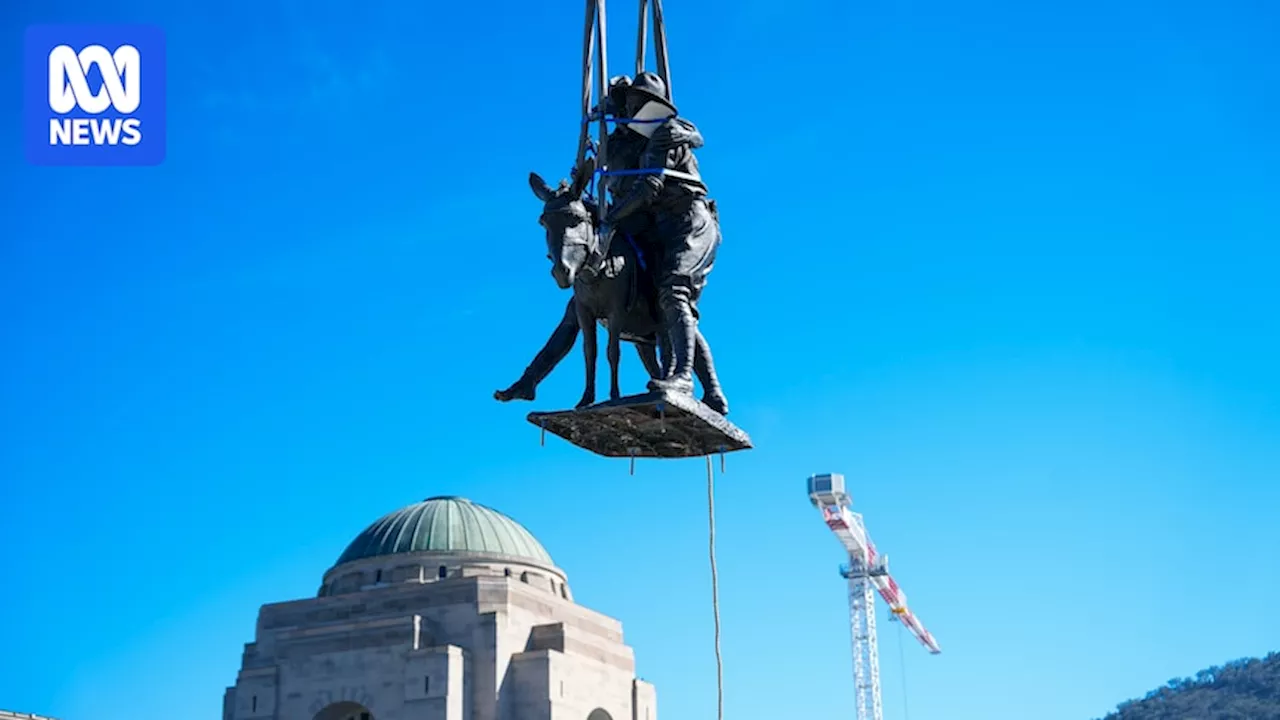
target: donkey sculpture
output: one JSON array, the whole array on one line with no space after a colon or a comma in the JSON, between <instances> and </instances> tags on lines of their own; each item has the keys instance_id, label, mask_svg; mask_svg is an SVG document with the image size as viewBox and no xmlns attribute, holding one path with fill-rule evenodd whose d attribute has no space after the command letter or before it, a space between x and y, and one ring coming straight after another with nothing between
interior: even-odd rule
<instances>
[{"instance_id":1,"label":"donkey sculpture","mask_svg":"<svg viewBox=\"0 0 1280 720\"><path fill-rule=\"evenodd\" d=\"M628 237L616 232L607 247L601 247L603 239L598 231L596 207L583 199L583 193L595 172L595 160L590 159L574 170L572 180L553 190L537 173L530 173L529 181L534 194L545 204L539 222L545 228L548 258L553 263L552 274L561 289L572 288L583 342L586 376L585 390L576 408L594 405L598 346L596 323L602 320L608 331L606 354L610 370L610 400L621 398L619 384L620 345L623 338L636 342L642 361L652 378L660 377L654 348L663 349L666 344L660 316L650 295L641 285L650 281L642 272L637 249ZM703 388L703 403L720 414L727 414L728 406L720 386L706 341L698 331L693 369Z\"/></svg>"}]
</instances>

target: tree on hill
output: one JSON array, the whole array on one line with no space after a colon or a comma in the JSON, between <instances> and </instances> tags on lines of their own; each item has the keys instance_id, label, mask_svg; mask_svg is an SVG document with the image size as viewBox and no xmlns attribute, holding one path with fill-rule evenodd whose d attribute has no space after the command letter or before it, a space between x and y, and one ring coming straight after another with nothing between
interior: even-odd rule
<instances>
[{"instance_id":1,"label":"tree on hill","mask_svg":"<svg viewBox=\"0 0 1280 720\"><path fill-rule=\"evenodd\" d=\"M1261 659L1249 658L1232 661L1220 667L1214 667L1198 672L1194 677L1174 679L1140 699L1122 703L1102 720L1280 720L1280 653L1273 652Z\"/></svg>"}]
</instances>

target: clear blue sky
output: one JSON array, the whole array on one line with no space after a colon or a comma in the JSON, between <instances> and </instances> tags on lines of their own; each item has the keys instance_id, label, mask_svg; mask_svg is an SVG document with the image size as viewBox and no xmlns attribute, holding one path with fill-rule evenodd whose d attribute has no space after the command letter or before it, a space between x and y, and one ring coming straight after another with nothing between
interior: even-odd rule
<instances>
[{"instance_id":1,"label":"clear blue sky","mask_svg":"<svg viewBox=\"0 0 1280 720\"><path fill-rule=\"evenodd\" d=\"M904 648L912 720L1086 720L1177 675L1279 647L1280 293L1280 14L1265 1L793 2L668 0L676 100L708 137L700 160L721 206L726 240L702 308L734 414L759 449L731 457L717 496L728 718L851 717L850 654L840 549L807 502L803 481L810 472L843 471L879 545L944 654ZM526 173L565 174L576 138L581 3L371 3L378 11L332 2L130 3L127 10L79 0L10 3L3 16L5 112L0 114L6 228L0 241L0 474L4 523L0 705L77 720L216 718L262 603L309 596L350 539L379 515L433 494L463 494L526 523L568 573L579 601L622 620L665 720L704 720L715 713L703 467L699 461L642 464L636 473L552 439L542 448L524 413L571 405L583 382L576 354L545 384L536 404L500 405L489 394L514 380L558 319L565 297L551 282ZM34 22L153 21L169 33L169 161L152 170L24 167L17 114L21 27ZM886 718L904 720L898 634L883 626ZM614 71L629 69L635 8L613 5ZM624 354L627 385L640 388L640 367Z\"/></svg>"}]
</instances>

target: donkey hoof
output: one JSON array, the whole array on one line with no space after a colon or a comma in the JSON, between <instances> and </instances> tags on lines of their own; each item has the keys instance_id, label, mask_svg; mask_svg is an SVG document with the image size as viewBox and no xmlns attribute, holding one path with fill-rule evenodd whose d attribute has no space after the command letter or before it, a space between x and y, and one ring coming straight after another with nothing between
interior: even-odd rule
<instances>
[{"instance_id":1,"label":"donkey hoof","mask_svg":"<svg viewBox=\"0 0 1280 720\"><path fill-rule=\"evenodd\" d=\"M506 402L513 400L522 400L531 401L535 399L536 395L536 390L532 387L518 383L504 390L499 390L494 392L493 396L497 401Z\"/></svg>"}]
</instances>

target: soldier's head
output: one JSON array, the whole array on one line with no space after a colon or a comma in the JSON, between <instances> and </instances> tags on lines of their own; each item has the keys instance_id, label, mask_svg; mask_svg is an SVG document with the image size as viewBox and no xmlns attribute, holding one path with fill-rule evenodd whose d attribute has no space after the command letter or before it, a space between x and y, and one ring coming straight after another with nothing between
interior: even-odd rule
<instances>
[{"instance_id":1,"label":"soldier's head","mask_svg":"<svg viewBox=\"0 0 1280 720\"><path fill-rule=\"evenodd\" d=\"M666 83L654 73L641 72L625 90L625 108L623 116L629 119L628 128L646 138L651 137L660 124L677 115L677 110L668 98Z\"/></svg>"},{"instance_id":2,"label":"soldier's head","mask_svg":"<svg viewBox=\"0 0 1280 720\"><path fill-rule=\"evenodd\" d=\"M652 102L658 103L672 115L676 114L676 109L669 99L666 84L658 75L646 71L638 74L635 78L625 89L625 117L634 117L647 105Z\"/></svg>"},{"instance_id":3,"label":"soldier's head","mask_svg":"<svg viewBox=\"0 0 1280 720\"><path fill-rule=\"evenodd\" d=\"M606 112L615 116L623 116L626 111L626 91L631 85L631 78L626 75L616 76L610 80L606 98L604 105Z\"/></svg>"}]
</instances>

